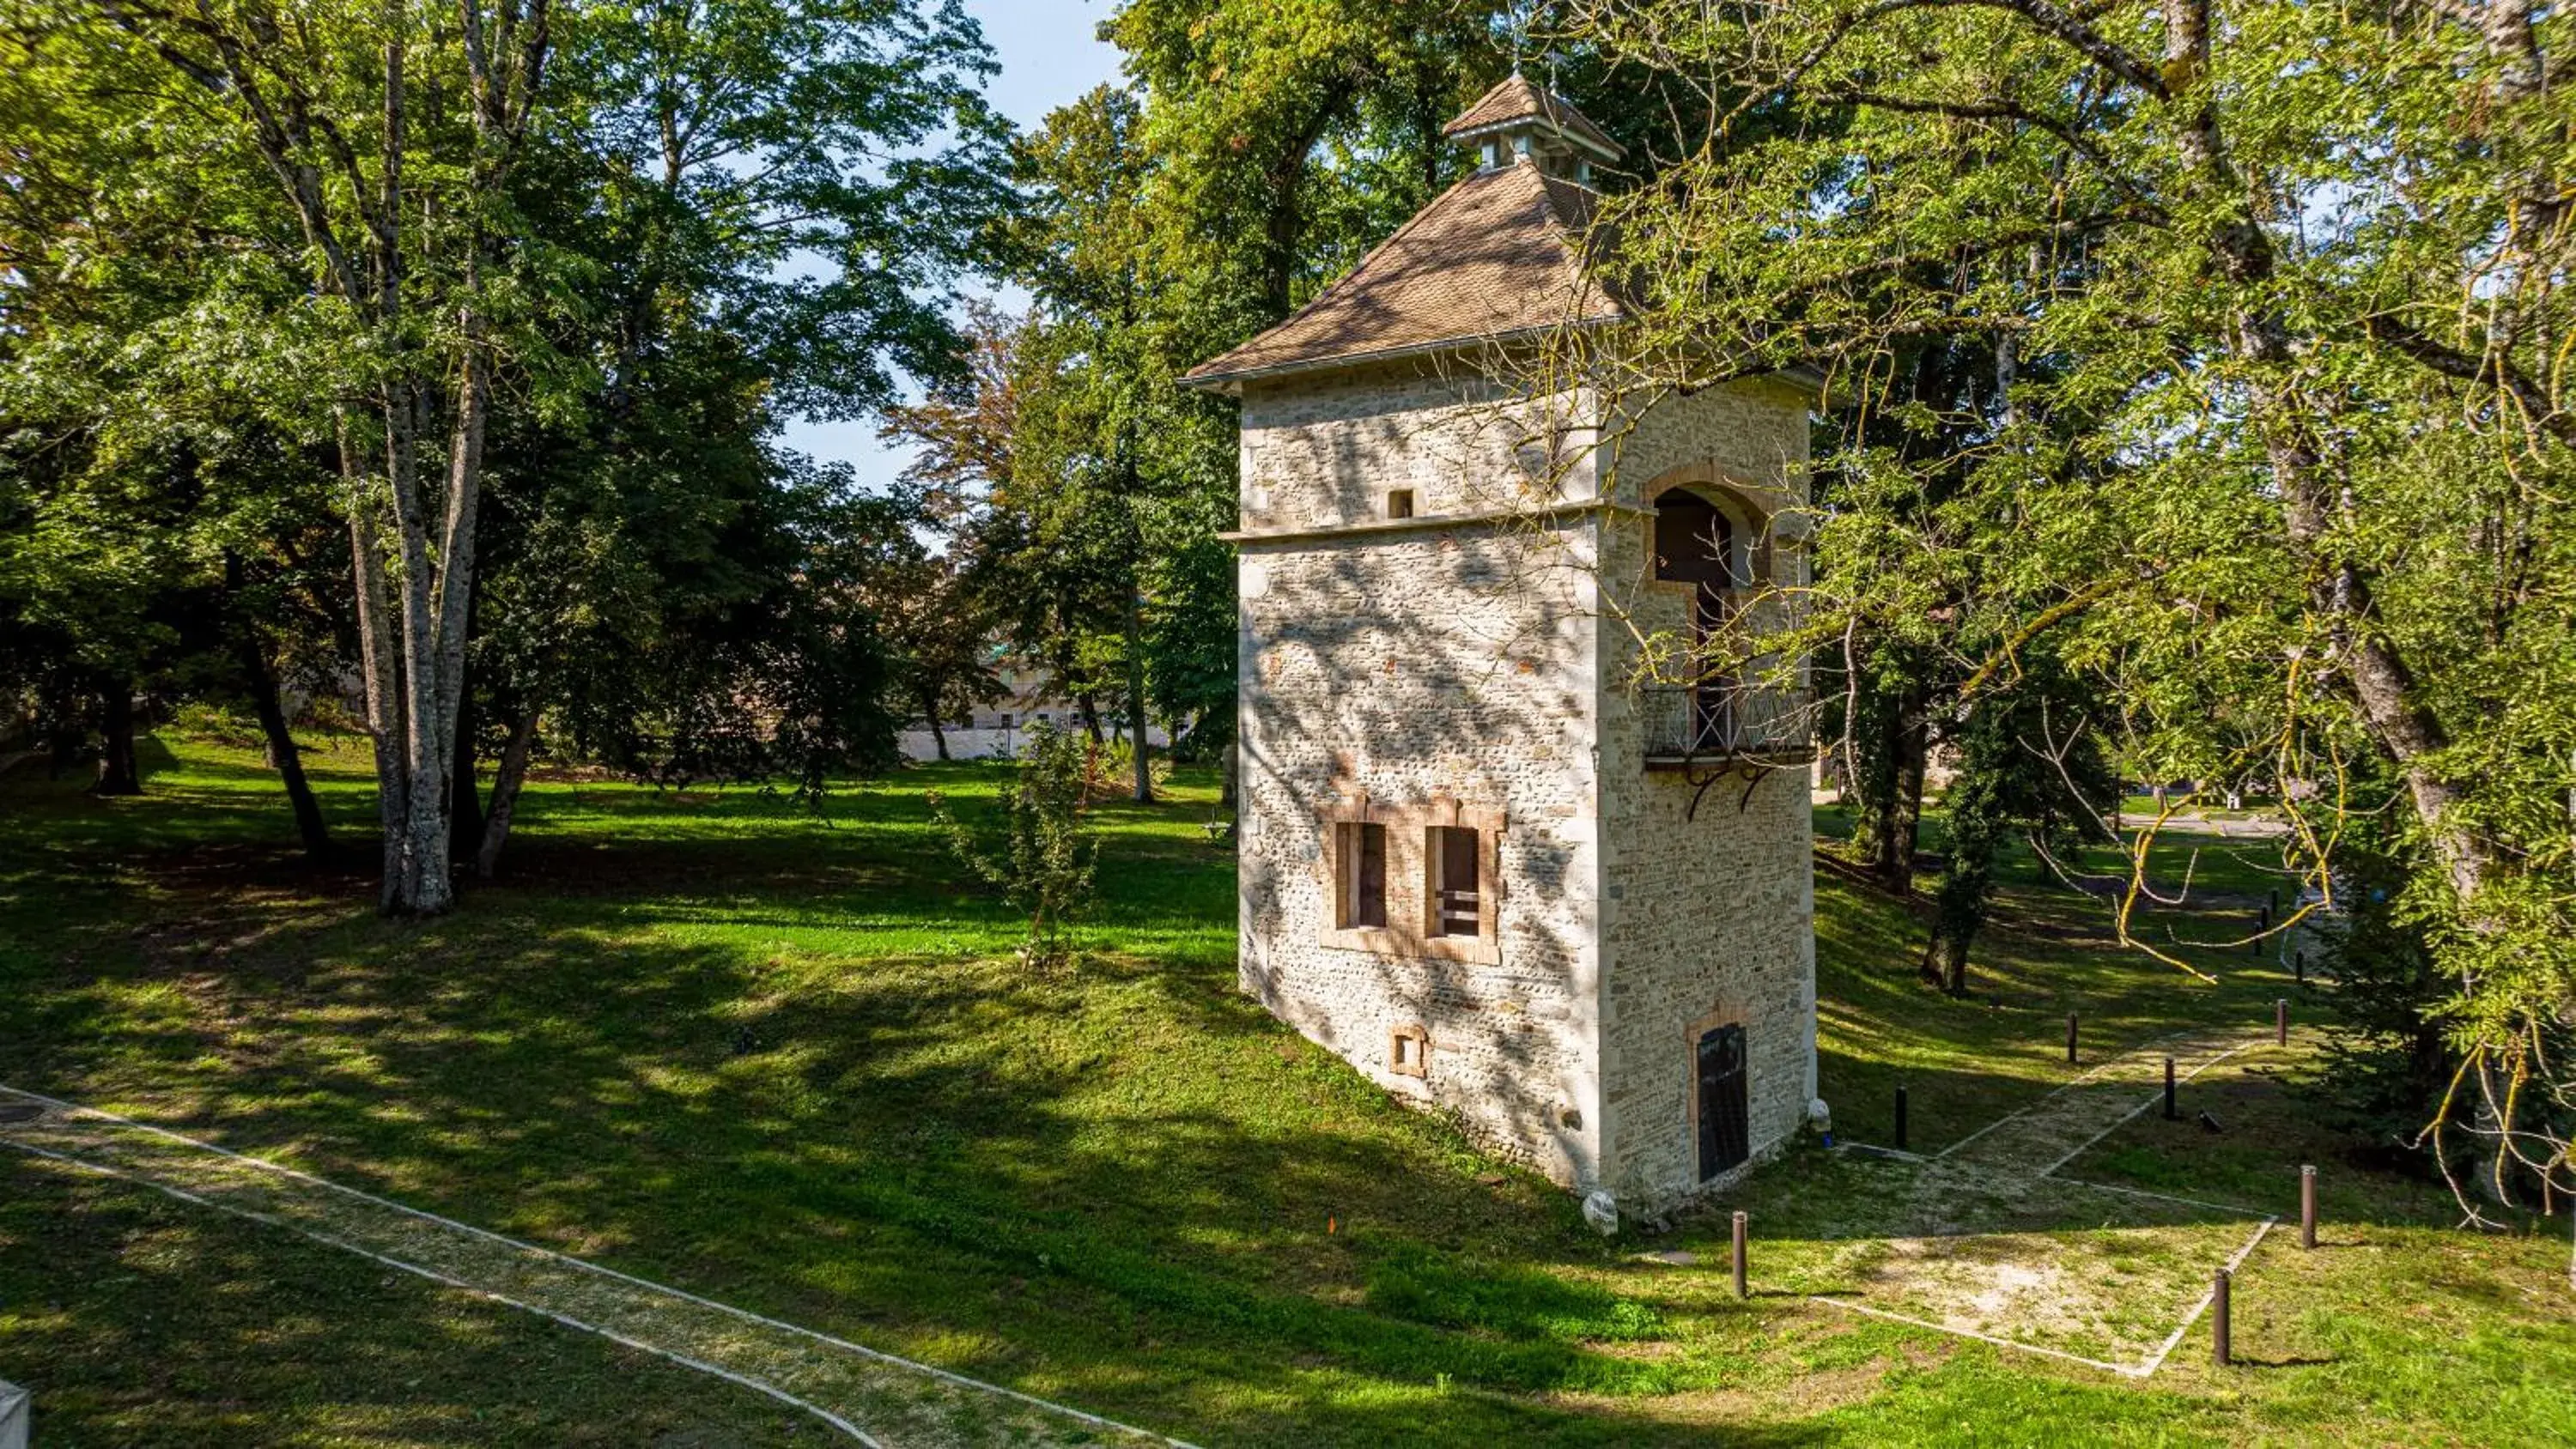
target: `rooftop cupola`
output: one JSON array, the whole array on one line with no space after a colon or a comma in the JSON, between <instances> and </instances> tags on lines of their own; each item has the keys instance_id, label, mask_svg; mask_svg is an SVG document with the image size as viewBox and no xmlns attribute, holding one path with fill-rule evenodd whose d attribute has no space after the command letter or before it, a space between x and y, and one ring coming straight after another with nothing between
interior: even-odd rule
<instances>
[{"instance_id":1,"label":"rooftop cupola","mask_svg":"<svg viewBox=\"0 0 2576 1449\"><path fill-rule=\"evenodd\" d=\"M1539 167L1544 174L1590 185L1594 162L1617 163L1625 151L1563 98L1530 82L1516 70L1443 129L1449 139L1478 148L1481 169L1490 170L1525 162Z\"/></svg>"}]
</instances>

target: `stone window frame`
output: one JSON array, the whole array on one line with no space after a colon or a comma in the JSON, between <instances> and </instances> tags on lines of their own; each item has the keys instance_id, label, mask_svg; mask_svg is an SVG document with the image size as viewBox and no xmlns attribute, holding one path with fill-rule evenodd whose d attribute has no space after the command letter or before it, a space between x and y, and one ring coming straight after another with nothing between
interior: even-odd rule
<instances>
[{"instance_id":1,"label":"stone window frame","mask_svg":"<svg viewBox=\"0 0 2576 1449\"><path fill-rule=\"evenodd\" d=\"M1421 805L1392 806L1362 798L1340 802L1318 812L1322 845L1318 867L1327 908L1318 941L1324 947L1376 955L1500 965L1499 917L1503 891L1499 852L1508 817L1502 809L1468 806L1446 796ZM1480 880L1476 936L1438 935L1430 879L1429 838L1432 827L1477 830ZM1344 876L1354 863L1345 860L1343 824L1377 824L1385 827L1387 926L1346 928L1339 925Z\"/></svg>"},{"instance_id":2,"label":"stone window frame","mask_svg":"<svg viewBox=\"0 0 2576 1449\"><path fill-rule=\"evenodd\" d=\"M1456 826L1434 823L1423 827L1423 883L1424 891L1423 932L1426 939L1443 940L1480 939L1492 934L1485 906L1493 876L1487 848L1490 833L1470 826ZM1453 933L1446 929L1448 915L1442 908L1441 895L1446 886L1448 860L1443 837L1458 834L1472 835L1478 848L1472 865L1477 905L1476 921L1470 933Z\"/></svg>"},{"instance_id":3,"label":"stone window frame","mask_svg":"<svg viewBox=\"0 0 2576 1449\"><path fill-rule=\"evenodd\" d=\"M1429 1055L1431 1043L1427 1028L1419 1023L1406 1023L1391 1027L1389 1033L1386 1069L1390 1074L1427 1080ZM1412 1049L1408 1057L1406 1047L1409 1042Z\"/></svg>"},{"instance_id":4,"label":"stone window frame","mask_svg":"<svg viewBox=\"0 0 2576 1449\"><path fill-rule=\"evenodd\" d=\"M1328 841L1327 850L1332 862L1328 881L1333 929L1349 932L1384 929L1393 919L1393 895L1389 884L1396 874L1392 832L1380 821L1348 820L1331 822L1325 827ZM1365 841L1367 829L1373 825L1379 833L1377 896L1377 914L1384 918L1378 923L1352 924L1352 918L1361 914L1359 904L1363 893L1361 876L1367 859L1365 848L1354 854L1348 849L1352 841Z\"/></svg>"}]
</instances>

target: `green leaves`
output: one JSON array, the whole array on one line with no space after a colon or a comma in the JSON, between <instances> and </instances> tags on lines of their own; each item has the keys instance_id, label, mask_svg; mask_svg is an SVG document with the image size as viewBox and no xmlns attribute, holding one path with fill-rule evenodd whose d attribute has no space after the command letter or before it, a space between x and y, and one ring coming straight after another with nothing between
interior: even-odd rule
<instances>
[{"instance_id":1,"label":"green leaves","mask_svg":"<svg viewBox=\"0 0 2576 1449\"><path fill-rule=\"evenodd\" d=\"M939 794L930 796L931 809L959 861L1027 916L1029 926L1020 952L1025 963L1042 971L1061 967L1071 958L1066 929L1091 903L1098 845L1085 818L1102 747L1042 722L1025 733L1013 783L1001 799L999 839L989 850L977 832L959 820Z\"/></svg>"},{"instance_id":2,"label":"green leaves","mask_svg":"<svg viewBox=\"0 0 2576 1449\"><path fill-rule=\"evenodd\" d=\"M1627 0L1584 11L1578 40L1727 103L1715 127L1660 138L1678 159L1610 213L1645 310L1622 358L1652 387L1801 362L1835 373L1854 407L1833 422L1809 643L1859 628L1957 656L1971 695L2012 678L2002 643L2035 640L2089 681L2115 719L2125 769L2147 778L2301 782L2337 803L2353 770L2384 776L2409 818L2401 837L2371 836L2412 878L2415 924L2441 946L2490 1164L2521 1158L2492 1181L2564 1172L2576 1101L2557 1070L2576 1011L2576 885L2565 805L2576 785L2576 632L2576 402L2561 352L2576 328L2567 173L2574 101L2539 81L2575 37L2565 14L2515 2L2421 15L2271 2L2107 6L1765 3L1725 9ZM2317 885L2345 820L2326 818L2303 855ZM1992 383L1919 380L1974 353ZM2493 1123L2538 1133L2531 1152Z\"/></svg>"}]
</instances>

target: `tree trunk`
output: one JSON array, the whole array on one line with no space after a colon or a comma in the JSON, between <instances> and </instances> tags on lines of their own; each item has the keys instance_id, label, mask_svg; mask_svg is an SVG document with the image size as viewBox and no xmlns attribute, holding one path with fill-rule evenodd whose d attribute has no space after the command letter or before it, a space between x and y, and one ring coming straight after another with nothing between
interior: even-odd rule
<instances>
[{"instance_id":1,"label":"tree trunk","mask_svg":"<svg viewBox=\"0 0 2576 1449\"><path fill-rule=\"evenodd\" d=\"M1076 703L1089 739L1096 747L1104 743L1100 714L1094 694L1086 689L1077 694Z\"/></svg>"},{"instance_id":2,"label":"tree trunk","mask_svg":"<svg viewBox=\"0 0 2576 1449\"><path fill-rule=\"evenodd\" d=\"M112 681L102 690L102 730L103 748L92 793L99 796L133 796L142 794L136 750L132 682L121 678Z\"/></svg>"},{"instance_id":3,"label":"tree trunk","mask_svg":"<svg viewBox=\"0 0 2576 1449\"><path fill-rule=\"evenodd\" d=\"M1348 81L1336 82L1301 122L1299 130L1285 140L1263 178L1268 191L1263 222L1262 303L1266 317L1273 320L1285 317L1292 308L1294 282L1303 257L1301 242L1305 228L1304 190L1315 148L1353 94Z\"/></svg>"},{"instance_id":4,"label":"tree trunk","mask_svg":"<svg viewBox=\"0 0 2576 1449\"><path fill-rule=\"evenodd\" d=\"M924 689L919 700L933 736L937 760L948 763L952 758L940 716L938 691L934 689Z\"/></svg>"},{"instance_id":5,"label":"tree trunk","mask_svg":"<svg viewBox=\"0 0 2576 1449\"><path fill-rule=\"evenodd\" d=\"M477 878L488 880L496 877L499 857L506 841L529 762L538 722L538 711L528 708L513 720L510 736L497 767L490 808L485 817L475 864Z\"/></svg>"},{"instance_id":6,"label":"tree trunk","mask_svg":"<svg viewBox=\"0 0 2576 1449\"><path fill-rule=\"evenodd\" d=\"M1150 772L1150 751L1147 736L1146 675L1143 646L1141 592L1130 590L1126 622L1128 698L1128 729L1132 743L1133 775L1133 800L1137 803L1150 803L1155 799Z\"/></svg>"},{"instance_id":7,"label":"tree trunk","mask_svg":"<svg viewBox=\"0 0 2576 1449\"><path fill-rule=\"evenodd\" d=\"M1919 973L1925 982L1954 997L1963 997L1967 994L1968 960L1971 937L1936 923L1919 967Z\"/></svg>"},{"instance_id":8,"label":"tree trunk","mask_svg":"<svg viewBox=\"0 0 2576 1449\"><path fill-rule=\"evenodd\" d=\"M403 827L397 846L399 885L393 907L397 915L440 915L454 905L448 846L447 781L453 745L452 696L442 698L443 662L439 626L442 587L461 561L446 557L433 562L419 451L418 380L404 380L389 389L388 432L396 438L389 450L398 523L399 635L403 664L404 732L399 742L407 783Z\"/></svg>"},{"instance_id":9,"label":"tree trunk","mask_svg":"<svg viewBox=\"0 0 2576 1449\"><path fill-rule=\"evenodd\" d=\"M449 792L449 835L452 861L461 866L476 858L484 832L484 812L479 788L476 748L479 725L470 679L464 683L457 706Z\"/></svg>"},{"instance_id":10,"label":"tree trunk","mask_svg":"<svg viewBox=\"0 0 2576 1449\"><path fill-rule=\"evenodd\" d=\"M2413 807L2464 908L2472 907L2493 864L2488 841L2461 816L2464 792L2423 763L2448 743L2441 725L2414 697L2411 672L2400 655L2368 622L2372 615L2372 580L2347 557L2328 557L2339 499L2334 480L2326 476L2312 407L2282 384L2259 381L2250 392L2292 553L2306 565L2312 606L2333 623L2342 686L2359 709L2366 732L2406 782ZM2232 316L2231 352L2262 374L2287 374L2301 364L2291 322L2271 295L2278 261L2271 239L2257 221L2266 199L2237 174L2227 156L2213 103L2204 99L2176 131L2180 159L2235 209L2215 222L2208 236L2209 256L2241 296ZM2166 40L2163 71L2176 92L2198 83L2210 64L2211 40L2208 0L2163 0Z\"/></svg>"},{"instance_id":11,"label":"tree trunk","mask_svg":"<svg viewBox=\"0 0 2576 1449\"><path fill-rule=\"evenodd\" d=\"M1969 953L1988 916L1993 892L1992 864L1995 852L1992 837L1981 829L1973 830L1954 847L1950 865L1935 900L1930 936L1919 969L1924 980L1953 996L1967 995Z\"/></svg>"},{"instance_id":12,"label":"tree trunk","mask_svg":"<svg viewBox=\"0 0 2576 1449\"><path fill-rule=\"evenodd\" d=\"M1910 688L1888 721L1892 736L1887 743L1894 764L1885 806L1875 813L1872 868L1882 889L1901 897L1912 891L1928 756L1928 733L1920 691Z\"/></svg>"},{"instance_id":13,"label":"tree trunk","mask_svg":"<svg viewBox=\"0 0 2576 1449\"><path fill-rule=\"evenodd\" d=\"M317 865L328 860L332 852L326 825L302 766L300 755L280 701L278 682L257 639L246 625L237 632L237 652L272 764L279 772L287 794L306 857Z\"/></svg>"},{"instance_id":14,"label":"tree trunk","mask_svg":"<svg viewBox=\"0 0 2576 1449\"><path fill-rule=\"evenodd\" d=\"M400 910L405 896L402 874L402 843L408 832L407 812L410 795L401 742L405 732L400 658L396 651L378 521L368 498L368 469L345 417L339 429L344 486L347 496L365 714L363 723L370 736L376 773L380 832L380 911L390 914Z\"/></svg>"}]
</instances>

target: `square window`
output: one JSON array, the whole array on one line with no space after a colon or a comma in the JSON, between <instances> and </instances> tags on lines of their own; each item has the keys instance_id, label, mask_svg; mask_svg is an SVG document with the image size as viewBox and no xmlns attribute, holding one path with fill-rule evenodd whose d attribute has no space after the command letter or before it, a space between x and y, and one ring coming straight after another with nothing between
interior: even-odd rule
<instances>
[{"instance_id":1,"label":"square window","mask_svg":"<svg viewBox=\"0 0 2576 1449\"><path fill-rule=\"evenodd\" d=\"M1386 828L1382 823L1346 822L1335 825L1340 876L1336 918L1341 929L1381 928L1387 925L1386 894Z\"/></svg>"},{"instance_id":2,"label":"square window","mask_svg":"<svg viewBox=\"0 0 2576 1449\"><path fill-rule=\"evenodd\" d=\"M1415 491L1411 489L1399 489L1388 492L1386 503L1386 518L1391 519L1406 519L1415 516Z\"/></svg>"},{"instance_id":3,"label":"square window","mask_svg":"<svg viewBox=\"0 0 2576 1449\"><path fill-rule=\"evenodd\" d=\"M1430 909L1429 932L1432 936L1476 938L1482 934L1482 840L1479 830L1462 827L1429 827L1425 859L1430 873Z\"/></svg>"}]
</instances>

